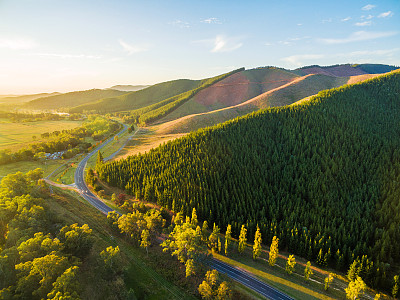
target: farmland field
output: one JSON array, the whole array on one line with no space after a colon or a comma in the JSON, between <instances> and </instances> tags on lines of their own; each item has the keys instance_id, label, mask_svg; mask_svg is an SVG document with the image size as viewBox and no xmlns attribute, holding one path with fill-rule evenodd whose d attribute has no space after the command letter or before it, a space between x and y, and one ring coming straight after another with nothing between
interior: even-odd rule
<instances>
[{"instance_id":1,"label":"farmland field","mask_svg":"<svg viewBox=\"0 0 400 300\"><path fill-rule=\"evenodd\" d=\"M0 149L9 149L12 151L14 151L26 144L33 142L32 136L36 136L36 142L41 140L40 134L47 132L52 132L58 130L68 130L80 126L84 122L80 121L68 121L64 120L58 121L41 121L37 122L15 123L10 122L5 119L0 119Z\"/></svg>"}]
</instances>

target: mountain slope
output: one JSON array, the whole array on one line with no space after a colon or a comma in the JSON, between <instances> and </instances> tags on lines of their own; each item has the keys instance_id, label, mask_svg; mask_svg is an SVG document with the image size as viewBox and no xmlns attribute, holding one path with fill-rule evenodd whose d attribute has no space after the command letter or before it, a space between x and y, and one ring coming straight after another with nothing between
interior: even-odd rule
<instances>
[{"instance_id":1,"label":"mountain slope","mask_svg":"<svg viewBox=\"0 0 400 300\"><path fill-rule=\"evenodd\" d=\"M335 77L323 75L316 75L310 74L305 76L296 78L288 83L275 88L237 105L212 111L190 115L162 124L158 129L158 134L170 134L188 132L227 121L228 120L238 117L263 108L289 105L307 97L314 95L323 90L338 87L348 83L355 83L377 75L370 75L370 74L351 77Z\"/></svg>"},{"instance_id":2,"label":"mountain slope","mask_svg":"<svg viewBox=\"0 0 400 300\"><path fill-rule=\"evenodd\" d=\"M138 109L153 104L165 99L169 98L197 87L201 80L196 80L180 79L171 81L160 83L135 92L131 92L121 96L111 97L102 99L95 102L89 103L71 108L70 112L96 111L100 113L124 111Z\"/></svg>"},{"instance_id":3,"label":"mountain slope","mask_svg":"<svg viewBox=\"0 0 400 300\"><path fill-rule=\"evenodd\" d=\"M343 270L358 256L367 255L375 261L368 272L361 275L369 285L381 285L390 271L382 262L394 265L399 263L400 243L400 205L398 201L400 194L400 70L362 83L321 92L311 100L295 106L266 109L207 129L203 129L152 150L146 154L102 165L98 171L101 179L126 190L137 197L189 215L194 206L200 220L214 222L224 230L228 223L232 225L234 235L238 235L241 225L245 225L251 240L258 223L266 243L276 234L279 238L280 248L315 261L320 256L319 262Z\"/></svg>"},{"instance_id":4,"label":"mountain slope","mask_svg":"<svg viewBox=\"0 0 400 300\"><path fill-rule=\"evenodd\" d=\"M180 118L189 115L207 112L239 104L260 94L285 84L297 78L298 76L288 71L281 69L269 67L247 70L234 74L223 80L201 91L187 102L161 120L160 123L162 123Z\"/></svg>"},{"instance_id":5,"label":"mountain slope","mask_svg":"<svg viewBox=\"0 0 400 300\"><path fill-rule=\"evenodd\" d=\"M112 90L91 89L91 90L73 92L57 95L46 97L39 98L28 102L24 104L23 108L29 109L42 110L48 110L66 108L72 107L97 100L102 98L114 96L118 96L127 93L122 91Z\"/></svg>"}]
</instances>

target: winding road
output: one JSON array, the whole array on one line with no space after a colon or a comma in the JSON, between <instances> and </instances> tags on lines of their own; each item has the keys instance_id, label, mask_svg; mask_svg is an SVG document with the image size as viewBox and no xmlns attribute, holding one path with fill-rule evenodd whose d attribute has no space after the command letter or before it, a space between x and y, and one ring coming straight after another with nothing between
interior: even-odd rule
<instances>
[{"instance_id":1,"label":"winding road","mask_svg":"<svg viewBox=\"0 0 400 300\"><path fill-rule=\"evenodd\" d=\"M115 136L113 136L99 146L87 155L78 165L76 169L74 177L75 185L77 187L79 194L93 206L100 211L105 214L109 212L115 210L108 206L95 195L90 191L84 179L84 173L88 160L95 154L114 139ZM123 124L123 128L116 136L122 135L127 129L127 125ZM117 152L122 149L120 148Z\"/></svg>"},{"instance_id":2,"label":"winding road","mask_svg":"<svg viewBox=\"0 0 400 300\"><path fill-rule=\"evenodd\" d=\"M251 289L267 299L278 300L292 300L294 299L272 287L266 283L257 279L246 272L216 259L213 258L204 263L212 268L217 270L218 272L226 274L227 276ZM114 210L108 206L89 190L84 180L84 173L88 160L101 149L112 141L114 137L112 137L88 154L77 166L74 177L75 181L75 185L79 194L93 206L104 214ZM123 124L124 128L117 134L119 136L127 130L127 126ZM117 152L122 149L120 148Z\"/></svg>"}]
</instances>

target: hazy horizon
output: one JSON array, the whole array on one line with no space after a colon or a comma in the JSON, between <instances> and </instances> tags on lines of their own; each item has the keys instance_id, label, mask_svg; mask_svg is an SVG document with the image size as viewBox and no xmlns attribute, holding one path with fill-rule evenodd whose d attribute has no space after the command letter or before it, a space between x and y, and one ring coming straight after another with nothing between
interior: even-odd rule
<instances>
[{"instance_id":1,"label":"hazy horizon","mask_svg":"<svg viewBox=\"0 0 400 300\"><path fill-rule=\"evenodd\" d=\"M240 67L251 68L271 65L292 70L305 65L328 65L352 63L378 63L400 66L400 49L399 28L400 2L393 0L375 1L338 1L331 3L310 0L301 2L268 3L264 1L240 2L225 1L189 3L182 1L148 1L144 2L128 1L67 1L63 0L17 1L5 0L0 3L0 65L0 94L26 94L48 92L66 92L99 88L108 88L114 85L148 85L181 78L199 79L214 76Z\"/></svg>"}]
</instances>

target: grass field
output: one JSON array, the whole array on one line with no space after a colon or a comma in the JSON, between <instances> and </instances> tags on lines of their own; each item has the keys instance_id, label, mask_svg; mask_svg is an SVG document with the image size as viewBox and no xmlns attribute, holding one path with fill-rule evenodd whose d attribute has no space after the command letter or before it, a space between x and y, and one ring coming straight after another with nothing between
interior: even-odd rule
<instances>
[{"instance_id":1,"label":"grass field","mask_svg":"<svg viewBox=\"0 0 400 300\"><path fill-rule=\"evenodd\" d=\"M175 134L162 134L160 135L156 133L158 126L154 126L156 127L140 128L137 132L128 143L114 159L118 159L125 158L128 156L133 155L140 153L144 153L149 150L169 141L180 137L185 135L185 133L179 134L181 133Z\"/></svg>"},{"instance_id":2,"label":"grass field","mask_svg":"<svg viewBox=\"0 0 400 300\"><path fill-rule=\"evenodd\" d=\"M4 165L0 165L0 179L6 175L15 173L19 171L25 173L29 171L37 168L41 168L44 172L44 177L48 176L48 175L56 169L61 166L65 163L63 160L47 160L45 164L43 161L24 161L12 163Z\"/></svg>"},{"instance_id":3,"label":"grass field","mask_svg":"<svg viewBox=\"0 0 400 300\"><path fill-rule=\"evenodd\" d=\"M40 136L42 133L51 132L58 130L66 130L78 127L82 125L83 121L68 121L64 120L58 121L41 121L37 122L17 123L13 123L3 119L0 122L0 149L10 149L11 151L15 151L22 147L34 142L32 136L36 136L36 142L41 140Z\"/></svg>"}]
</instances>

